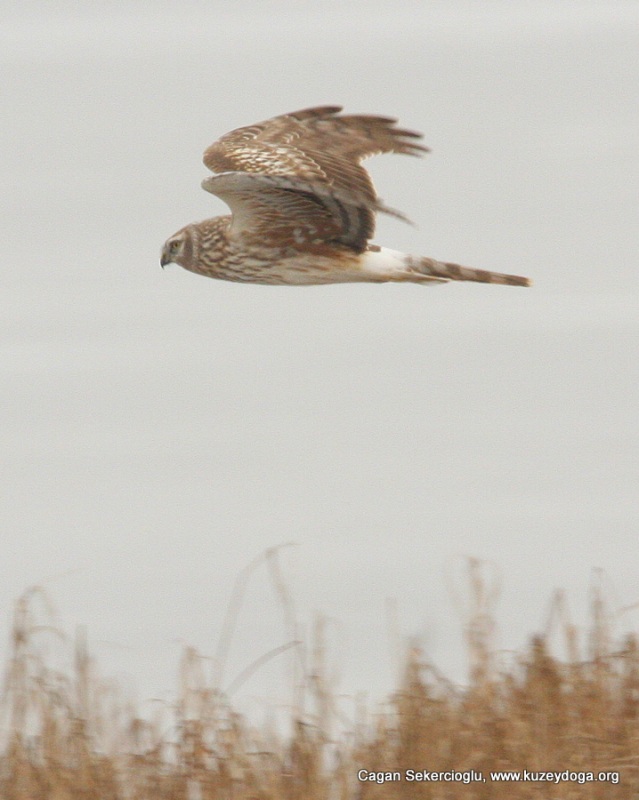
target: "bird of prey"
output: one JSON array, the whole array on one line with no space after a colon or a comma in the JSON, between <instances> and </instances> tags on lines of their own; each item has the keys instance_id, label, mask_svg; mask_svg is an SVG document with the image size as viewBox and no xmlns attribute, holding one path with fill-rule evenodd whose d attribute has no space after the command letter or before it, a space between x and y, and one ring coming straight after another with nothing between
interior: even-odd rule
<instances>
[{"instance_id":1,"label":"bird of prey","mask_svg":"<svg viewBox=\"0 0 639 800\"><path fill-rule=\"evenodd\" d=\"M407 254L369 243L374 232L376 212L384 212L406 219L382 203L361 160L376 154L395 153L419 156L429 150L418 142L422 134L396 127L394 117L341 114L341 106L322 106L293 112L227 133L204 152L204 164L215 174L202 181L202 187L227 203L233 213L187 225L168 239L161 253L161 266L174 262L194 273L223 280L268 284L305 285L350 282L386 282L443 283L451 280L527 286L532 282L528 278L477 269Z\"/></svg>"}]
</instances>

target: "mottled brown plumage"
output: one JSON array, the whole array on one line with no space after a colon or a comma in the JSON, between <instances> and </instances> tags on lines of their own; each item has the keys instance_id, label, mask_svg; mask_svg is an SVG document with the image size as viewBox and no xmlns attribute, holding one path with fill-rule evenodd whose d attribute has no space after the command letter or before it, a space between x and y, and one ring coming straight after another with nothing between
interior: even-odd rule
<instances>
[{"instance_id":1,"label":"mottled brown plumage","mask_svg":"<svg viewBox=\"0 0 639 800\"><path fill-rule=\"evenodd\" d=\"M204 180L201 186L228 203L233 216L213 218L181 229L165 243L160 263L176 262L188 270L211 277L237 281L283 284L309 284L360 281L402 281L442 283L452 279L520 285L531 283L525 278L483 271L405 254L368 244L375 228L375 214L380 211L403 217L380 202L368 172L360 165L363 159L379 153L421 154L429 150L417 142L422 134L398 128L394 118L365 115L341 115L341 106L324 106L285 114L226 134L206 150L203 163L216 174Z\"/></svg>"}]
</instances>

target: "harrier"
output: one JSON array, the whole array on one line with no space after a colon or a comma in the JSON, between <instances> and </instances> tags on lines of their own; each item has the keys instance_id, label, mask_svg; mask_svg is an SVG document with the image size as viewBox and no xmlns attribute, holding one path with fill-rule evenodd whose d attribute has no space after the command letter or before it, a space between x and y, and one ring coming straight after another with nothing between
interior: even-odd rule
<instances>
[{"instance_id":1,"label":"harrier","mask_svg":"<svg viewBox=\"0 0 639 800\"><path fill-rule=\"evenodd\" d=\"M419 156L429 150L418 142L422 134L396 127L395 118L367 115L342 115L340 106L324 106L288 113L226 134L204 152L204 164L215 174L202 181L202 187L227 203L233 214L188 225L169 238L162 249L161 266L173 262L195 273L214 278L252 283L302 285L354 282L407 281L417 283L441 283L453 280L524 286L531 285L528 278L475 269L419 256L414 256L368 243L374 232L376 212L383 212L406 219L382 203L361 160L376 154L395 153Z\"/></svg>"}]
</instances>

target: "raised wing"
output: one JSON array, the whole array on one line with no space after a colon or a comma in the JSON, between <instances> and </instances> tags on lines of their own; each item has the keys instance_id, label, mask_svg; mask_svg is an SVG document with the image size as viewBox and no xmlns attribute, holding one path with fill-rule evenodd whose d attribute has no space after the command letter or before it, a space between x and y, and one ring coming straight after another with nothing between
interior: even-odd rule
<instances>
[{"instance_id":1,"label":"raised wing","mask_svg":"<svg viewBox=\"0 0 639 800\"><path fill-rule=\"evenodd\" d=\"M421 138L421 134L395 127L396 119L369 115L339 115L341 106L325 106L284 114L254 125L238 129L225 135L205 151L204 164L214 172L234 171L293 176L363 193L373 200L376 193L369 175L359 162L370 156L389 152L418 155L429 150L415 141Z\"/></svg>"},{"instance_id":2,"label":"raised wing","mask_svg":"<svg viewBox=\"0 0 639 800\"><path fill-rule=\"evenodd\" d=\"M229 234L232 238L243 237L256 240L263 245L279 248L284 247L308 251L328 245L342 245L359 252L363 251L372 233L372 218L376 210L391 211L382 206L320 182L306 181L285 176L253 174L242 172L226 172L205 179L202 183L203 188L224 200L233 212Z\"/></svg>"},{"instance_id":3,"label":"raised wing","mask_svg":"<svg viewBox=\"0 0 639 800\"><path fill-rule=\"evenodd\" d=\"M340 242L357 250L364 250L366 239L374 235L375 211L383 210L401 217L398 213L386 208L380 203L369 175L360 162L371 155L391 152L413 155L418 155L429 150L415 141L421 134L395 127L397 120L387 117L360 115L339 115L340 106L327 106L307 109L283 115L228 133L205 151L204 164L214 172L241 172L273 176L283 176L313 184L312 194L319 198L319 186L330 187L337 203L348 202L356 207L360 219L355 236L355 226L336 217L334 221L341 230ZM326 194L321 204L327 210ZM328 209L332 213L339 209Z\"/></svg>"}]
</instances>

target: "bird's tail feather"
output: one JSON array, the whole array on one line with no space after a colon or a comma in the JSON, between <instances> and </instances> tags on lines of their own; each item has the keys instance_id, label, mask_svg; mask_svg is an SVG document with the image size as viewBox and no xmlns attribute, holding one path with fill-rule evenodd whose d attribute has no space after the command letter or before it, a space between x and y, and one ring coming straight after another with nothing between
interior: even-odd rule
<instances>
[{"instance_id":1,"label":"bird's tail feather","mask_svg":"<svg viewBox=\"0 0 639 800\"><path fill-rule=\"evenodd\" d=\"M430 258L410 255L397 251L374 245L370 245L359 259L359 280L377 281L410 282L433 285L453 281L467 281L515 286L530 286L532 281L525 277L471 268L448 262L441 262Z\"/></svg>"},{"instance_id":2,"label":"bird's tail feather","mask_svg":"<svg viewBox=\"0 0 639 800\"><path fill-rule=\"evenodd\" d=\"M526 277L472 268L449 262L442 262L426 257L406 256L406 269L419 280L418 276L422 275L447 280L476 282L517 286L532 286L532 280Z\"/></svg>"}]
</instances>

